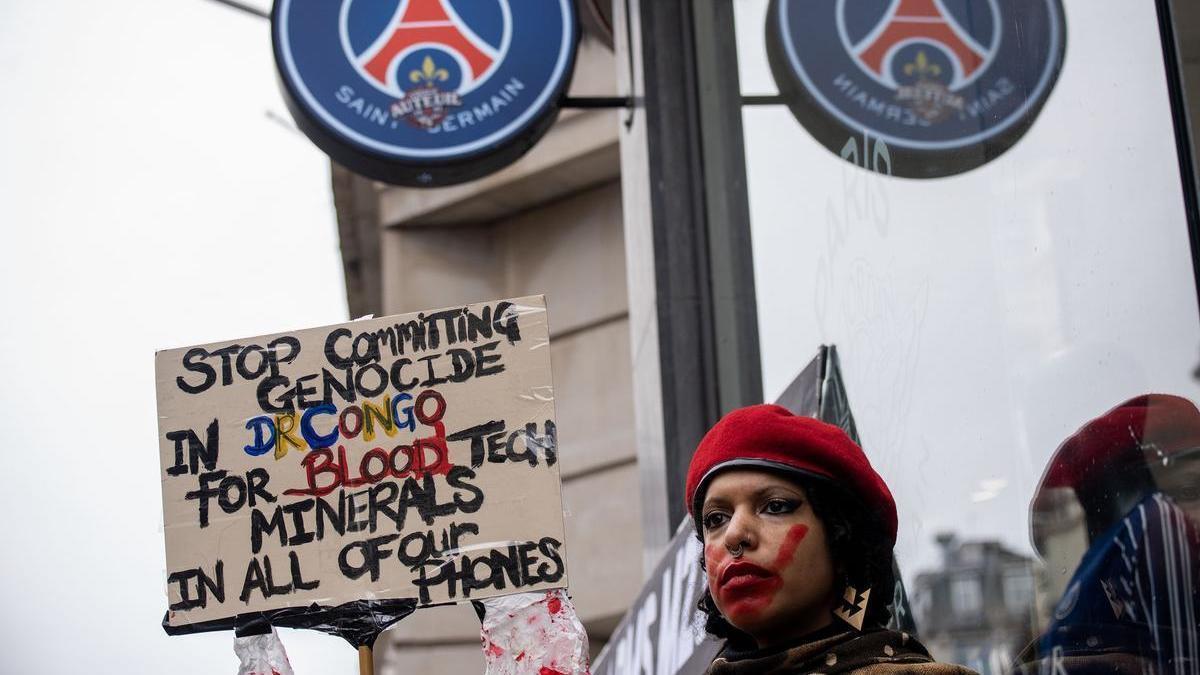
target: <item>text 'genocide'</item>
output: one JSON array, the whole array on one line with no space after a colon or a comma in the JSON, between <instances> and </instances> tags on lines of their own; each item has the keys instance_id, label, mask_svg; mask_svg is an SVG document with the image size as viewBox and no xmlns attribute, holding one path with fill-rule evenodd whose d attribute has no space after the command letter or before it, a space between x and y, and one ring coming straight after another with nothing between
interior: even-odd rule
<instances>
[{"instance_id":1,"label":"text 'genocide'","mask_svg":"<svg viewBox=\"0 0 1200 675\"><path fill-rule=\"evenodd\" d=\"M325 338L323 356L330 367L294 378L282 374L280 366L293 362L301 355L301 340L287 334L263 344L235 344L211 351L199 346L185 352L181 366L190 373L176 377L176 387L188 394L201 394L218 385L226 387L240 381L256 382L256 398L263 412L286 413L334 403L338 400L349 403L378 396L389 388L401 393L447 383L459 383L504 372L505 368L498 350L501 338L514 345L521 340L517 309L509 301L476 311L466 307L419 315L416 319L357 334L344 326L331 330Z\"/></svg>"}]
</instances>

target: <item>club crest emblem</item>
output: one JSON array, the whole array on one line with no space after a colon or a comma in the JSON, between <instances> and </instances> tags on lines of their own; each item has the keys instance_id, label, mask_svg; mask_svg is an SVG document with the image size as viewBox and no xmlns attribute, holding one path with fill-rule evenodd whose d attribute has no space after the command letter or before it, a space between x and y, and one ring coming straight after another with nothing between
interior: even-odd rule
<instances>
[{"instance_id":1,"label":"club crest emblem","mask_svg":"<svg viewBox=\"0 0 1200 675\"><path fill-rule=\"evenodd\" d=\"M1065 20L1059 0L772 0L768 13L767 44L771 68L782 95L801 124L830 150L838 154L849 139L865 135L885 142L891 155L893 175L915 178L941 177L968 171L994 159L1016 143L1034 121L1056 81L1065 51Z\"/></svg>"},{"instance_id":2,"label":"club crest emblem","mask_svg":"<svg viewBox=\"0 0 1200 675\"><path fill-rule=\"evenodd\" d=\"M559 100L571 78L578 32L572 0L549 0L535 4L496 0L276 0L272 18L274 48L285 100L304 133L336 160L365 175L390 182L409 185L443 185L468 180L497 169L522 155L553 122Z\"/></svg>"}]
</instances>

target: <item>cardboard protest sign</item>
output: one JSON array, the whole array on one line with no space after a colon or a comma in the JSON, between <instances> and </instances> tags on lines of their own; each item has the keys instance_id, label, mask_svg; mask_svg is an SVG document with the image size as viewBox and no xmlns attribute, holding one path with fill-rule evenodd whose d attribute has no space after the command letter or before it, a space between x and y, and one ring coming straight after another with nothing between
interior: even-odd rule
<instances>
[{"instance_id":1,"label":"cardboard protest sign","mask_svg":"<svg viewBox=\"0 0 1200 675\"><path fill-rule=\"evenodd\" d=\"M561 498L546 310L540 295L158 352L156 370L169 606L167 628L289 608L332 607L363 599L407 599L427 605L567 586Z\"/></svg>"}]
</instances>

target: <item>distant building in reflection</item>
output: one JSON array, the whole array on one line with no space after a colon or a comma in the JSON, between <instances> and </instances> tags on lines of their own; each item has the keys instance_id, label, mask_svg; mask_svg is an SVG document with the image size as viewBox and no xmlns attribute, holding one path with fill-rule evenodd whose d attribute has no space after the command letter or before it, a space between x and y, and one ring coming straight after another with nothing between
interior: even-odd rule
<instances>
[{"instance_id":1,"label":"distant building in reflection","mask_svg":"<svg viewBox=\"0 0 1200 675\"><path fill-rule=\"evenodd\" d=\"M1033 637L1035 583L1034 560L1009 550L998 541L960 541L954 534L941 534L936 538L943 555L941 568L918 574L911 597L920 637L936 659L964 665L984 675L997 675L1008 671L1013 659Z\"/></svg>"}]
</instances>

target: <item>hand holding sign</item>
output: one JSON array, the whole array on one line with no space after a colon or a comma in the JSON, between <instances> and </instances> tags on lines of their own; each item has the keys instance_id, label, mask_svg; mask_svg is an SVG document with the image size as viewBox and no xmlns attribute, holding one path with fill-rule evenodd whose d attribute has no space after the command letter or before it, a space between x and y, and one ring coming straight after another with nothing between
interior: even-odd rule
<instances>
[{"instance_id":1,"label":"hand holding sign","mask_svg":"<svg viewBox=\"0 0 1200 675\"><path fill-rule=\"evenodd\" d=\"M156 361L169 604L167 630L231 628L252 618L281 625L338 624L337 614L398 601L420 606L566 587L562 513L545 306L542 297L529 297L159 352Z\"/></svg>"}]
</instances>

